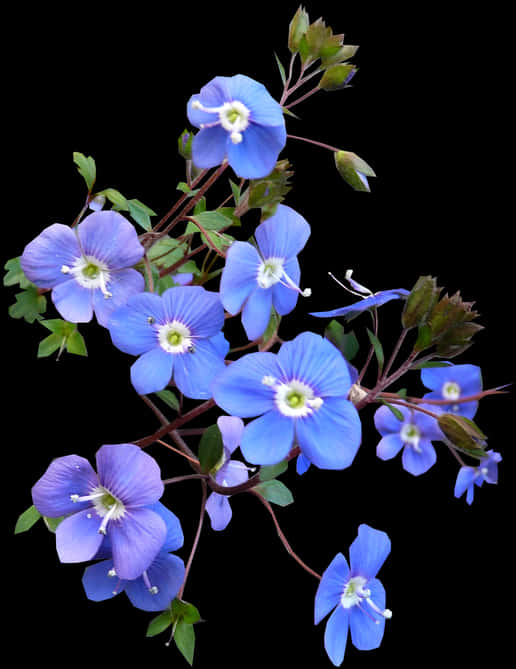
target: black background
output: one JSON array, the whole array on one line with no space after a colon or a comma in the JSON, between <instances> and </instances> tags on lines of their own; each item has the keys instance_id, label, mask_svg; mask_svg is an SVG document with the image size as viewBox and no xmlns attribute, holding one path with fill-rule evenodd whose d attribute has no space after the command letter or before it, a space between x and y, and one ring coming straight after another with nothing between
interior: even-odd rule
<instances>
[{"instance_id":1,"label":"black background","mask_svg":"<svg viewBox=\"0 0 516 669\"><path fill-rule=\"evenodd\" d=\"M306 313L346 304L349 297L326 275L329 270L341 277L349 267L370 289L411 288L420 274L431 274L449 291L476 303L484 329L471 349L454 361L481 364L486 388L514 381L511 311L513 244L507 237L510 230L507 101L506 17L497 3L475 9L450 4L334 3L306 2L312 21L320 16L350 43L361 45L354 61L360 69L349 90L319 94L294 109L302 120L287 119L288 131L356 152L376 170L371 194L355 193L340 180L329 152L293 140L282 153L295 167L294 188L285 201L308 219L313 233L301 256L303 283L314 291L284 322L284 338L309 329L320 333L324 322ZM286 36L297 2L267 2L244 7L232 2L170 9L148 2L137 10L91 5L65 10L20 11L9 24L15 38L5 60L8 122L4 124L7 175L3 185L3 262L21 253L25 244L52 222L71 223L83 205L84 185L71 159L74 150L96 158L99 189L113 187L164 214L176 198L175 184L184 178L182 159L176 153L176 139L187 125L185 101L216 75L246 74L260 81L278 98L282 88L273 53L287 64ZM293 491L295 504L276 513L295 551L320 574L339 550L346 554L361 522L388 532L393 549L380 574L393 614L380 649L361 653L349 644L344 664L357 668L404 661L428 667L445 658L475 667L510 650L507 604L514 605L510 532L513 527L512 481L515 462L511 395L484 400L476 418L489 437L489 447L503 453L499 485L478 489L472 507L452 496L457 462L439 443L437 464L420 478L403 471L399 458L385 463L376 458L372 411L364 411L364 441L351 469L341 472L310 471L300 479L292 469L282 477ZM174 647L165 648L166 635L146 640L145 629L152 615L133 609L124 595L102 604L87 601L81 586L82 565L59 565L52 536L39 524L29 533L12 537L17 515L31 504L30 489L52 458L75 452L91 459L101 444L135 440L154 431L157 421L131 389L128 372L131 359L112 347L107 332L92 323L81 327L90 356L36 359L37 343L48 333L41 327L4 318L4 389L3 449L5 453L4 578L8 586L6 643L23 659L35 654L61 668L97 660L186 666ZM323 650L323 625L313 626L313 600L317 583L287 555L265 510L250 495L232 499L234 518L223 534L205 528L184 597L197 605L206 622L197 626L196 666L331 666ZM201 490L194 482L168 488L162 500L182 518L186 546L178 553L186 560L197 522ZM386 348L394 343L399 330L399 305L394 302L380 310ZM183 462L151 446L166 478L187 471ZM255 212L243 218L242 240L255 229ZM3 289L4 314L16 290ZM414 393L423 392L416 376L406 382ZM366 317L356 325L362 340Z\"/></svg>"}]
</instances>

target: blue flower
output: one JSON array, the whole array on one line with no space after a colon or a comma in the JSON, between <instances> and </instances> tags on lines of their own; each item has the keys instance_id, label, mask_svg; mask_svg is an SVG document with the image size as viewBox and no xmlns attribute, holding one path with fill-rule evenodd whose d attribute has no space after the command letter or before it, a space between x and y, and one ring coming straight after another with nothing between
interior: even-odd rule
<instances>
[{"instance_id":1,"label":"blue flower","mask_svg":"<svg viewBox=\"0 0 516 669\"><path fill-rule=\"evenodd\" d=\"M400 299L404 299L409 295L410 291L403 289L392 289L373 293L369 290L351 278L352 270L346 271L346 279L352 287L352 291L342 284L339 285L353 294L362 297L361 301L347 306L327 311L317 312L312 312L310 315L318 317L330 317L345 316L350 320L364 311L375 308L393 300Z\"/></svg>"},{"instance_id":2,"label":"blue flower","mask_svg":"<svg viewBox=\"0 0 516 669\"><path fill-rule=\"evenodd\" d=\"M26 246L20 260L20 264L27 278L40 288L52 289L52 301L63 318L73 323L90 321L95 313L98 323L105 327L112 312L124 304L130 296L144 291L144 277L132 267L143 257L144 250L138 239L135 229L122 215L114 211L97 211L89 215L74 229L61 224L52 224Z\"/></svg>"},{"instance_id":3,"label":"blue flower","mask_svg":"<svg viewBox=\"0 0 516 669\"><path fill-rule=\"evenodd\" d=\"M155 460L134 444L102 445L96 455L98 476L88 461L80 456L72 455L57 458L50 465L45 473L32 488L33 503L42 515L52 518L65 516L56 529L56 547L60 561L66 563L84 562L94 558L98 552L105 537L110 541L115 571L121 579L135 579L147 569L162 547L166 537L166 526L161 516L151 508L160 498L164 490L159 467Z\"/></svg>"},{"instance_id":4,"label":"blue flower","mask_svg":"<svg viewBox=\"0 0 516 669\"><path fill-rule=\"evenodd\" d=\"M231 416L220 416L217 421L222 437L224 448L223 458L215 475L215 479L218 485L232 487L240 484L248 479L249 468L242 462L230 459L232 454L240 444L244 427L244 423L240 418ZM229 501L230 496L212 492L208 498L206 506L206 511L210 518L212 529L219 531L224 530L230 522L232 515L232 511Z\"/></svg>"},{"instance_id":5,"label":"blue flower","mask_svg":"<svg viewBox=\"0 0 516 669\"><path fill-rule=\"evenodd\" d=\"M124 590L134 607L148 611L160 611L166 609L177 594L184 580L185 568L183 560L177 556L169 554L183 546L184 537L178 517L159 502L149 507L162 518L165 523L167 531L163 546L148 568L137 579L127 580L119 578L111 554L111 549L107 537L95 559L103 560L86 568L82 581L87 597L93 601L102 601L113 597Z\"/></svg>"},{"instance_id":6,"label":"blue flower","mask_svg":"<svg viewBox=\"0 0 516 669\"><path fill-rule=\"evenodd\" d=\"M121 350L132 355L140 356L131 367L131 381L138 394L146 394L164 389L173 379L177 387L185 396L196 399L206 399L211 397L211 383L215 376L224 369L225 341L221 332L224 321L224 310L218 295L199 286L180 286L169 288L161 296L151 293L141 293L130 298L125 306L115 311L107 325L114 345Z\"/></svg>"},{"instance_id":7,"label":"blue flower","mask_svg":"<svg viewBox=\"0 0 516 669\"><path fill-rule=\"evenodd\" d=\"M457 498L461 496L466 492L466 501L470 506L474 497L474 485L482 486L483 482L494 484L498 483L498 463L502 460L502 456L496 452L491 450L486 452L487 457L481 459L478 467L465 466L460 468L457 478L453 495Z\"/></svg>"},{"instance_id":8,"label":"blue flower","mask_svg":"<svg viewBox=\"0 0 516 669\"><path fill-rule=\"evenodd\" d=\"M342 469L350 465L359 447L361 439L361 424L357 410L347 398L352 384L348 367L339 351L328 341L310 331L299 335L292 341L284 343L277 354L262 352L247 354L231 364L217 377L213 385L213 396L217 404L229 414L241 417L259 417L247 424L242 435L241 450L246 460L254 464L268 465L278 463L288 455L294 443L298 444L304 457L317 467L325 469Z\"/></svg>"},{"instance_id":9,"label":"blue flower","mask_svg":"<svg viewBox=\"0 0 516 669\"><path fill-rule=\"evenodd\" d=\"M302 291L298 287L300 276L300 267L296 256L302 250L310 234L310 227L304 218L292 209L284 205L279 205L275 213L257 227L255 233L258 249L248 242L234 242L228 250L220 285L220 295L224 308L233 316L242 309L242 322L247 335L250 340L256 339L263 334L267 327L271 314L271 307L275 308L278 314L285 315L293 310L297 302L298 294L310 295L309 289Z\"/></svg>"},{"instance_id":10,"label":"blue flower","mask_svg":"<svg viewBox=\"0 0 516 669\"><path fill-rule=\"evenodd\" d=\"M403 421L399 420L387 406L381 406L376 412L374 418L375 426L382 436L377 446L377 454L381 459L386 460L393 458L403 449L402 462L403 468L410 473L417 476L427 471L436 461L436 453L431 440L442 440L444 436L441 431L435 418L419 411L414 411L402 406L397 407L403 416ZM432 406L421 405L423 409L430 409L439 414L440 410Z\"/></svg>"},{"instance_id":11,"label":"blue flower","mask_svg":"<svg viewBox=\"0 0 516 669\"><path fill-rule=\"evenodd\" d=\"M336 666L340 666L344 657L349 629L352 643L359 650L369 650L379 647L384 633L385 619L392 616L391 611L385 608L385 590L376 575L390 552L391 546L389 537L383 532L363 524L359 526L358 535L350 547L350 567L342 554L338 553L322 576L315 598L315 624L319 623L328 613L332 612L326 625L324 640L325 649L332 663Z\"/></svg>"},{"instance_id":12,"label":"blue flower","mask_svg":"<svg viewBox=\"0 0 516 669\"><path fill-rule=\"evenodd\" d=\"M427 399L450 400L450 405L439 405L440 409L446 412L458 414L470 419L474 417L478 407L478 400L467 402L457 402L460 398L474 395L482 392L482 377L480 367L470 364L454 365L450 363L446 367L432 368L425 368L421 370L421 379L424 386L434 391L423 396Z\"/></svg>"},{"instance_id":13,"label":"blue flower","mask_svg":"<svg viewBox=\"0 0 516 669\"><path fill-rule=\"evenodd\" d=\"M230 77L216 77L203 87L200 93L192 96L187 105L187 113L189 121L200 130L192 140L192 161L197 168L210 168L221 164L225 158L236 174L243 178L252 179L265 177L273 170L279 154L286 142L286 129L281 105L272 98L263 85L244 75L237 75Z\"/></svg>"}]
</instances>

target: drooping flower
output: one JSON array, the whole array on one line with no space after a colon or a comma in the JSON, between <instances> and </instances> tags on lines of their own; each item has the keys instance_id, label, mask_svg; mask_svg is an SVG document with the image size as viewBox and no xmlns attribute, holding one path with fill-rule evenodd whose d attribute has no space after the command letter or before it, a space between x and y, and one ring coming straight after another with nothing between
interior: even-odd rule
<instances>
[{"instance_id":1,"label":"drooping flower","mask_svg":"<svg viewBox=\"0 0 516 669\"><path fill-rule=\"evenodd\" d=\"M482 486L483 482L494 484L498 483L498 463L502 460L502 456L496 452L491 450L486 452L486 457L481 459L478 467L464 466L459 470L454 491L454 496L459 499L466 491L466 501L470 506L474 497L474 485Z\"/></svg>"},{"instance_id":2,"label":"drooping flower","mask_svg":"<svg viewBox=\"0 0 516 669\"><path fill-rule=\"evenodd\" d=\"M137 392L142 395L162 390L173 380L178 388L185 396L196 399L206 399L211 397L211 383L215 376L224 369L224 350L217 344L222 337L221 330L224 323L224 310L217 293L206 291L202 286L180 286L169 288L161 296L151 293L141 293L130 298L126 305L115 311L107 325L114 345L121 350L132 355L140 356L131 367L131 381Z\"/></svg>"},{"instance_id":3,"label":"drooping flower","mask_svg":"<svg viewBox=\"0 0 516 669\"><path fill-rule=\"evenodd\" d=\"M341 354L330 342L311 332L305 332L282 345L278 353L262 352L247 354L231 364L214 380L213 396L217 404L229 414L241 417L258 417L245 426L241 442L241 450L246 460L254 464L274 465L286 457L295 442L309 462L322 469L342 469L350 465L358 449L361 439L361 424L357 410L347 398L351 384L350 372Z\"/></svg>"},{"instance_id":4,"label":"drooping flower","mask_svg":"<svg viewBox=\"0 0 516 669\"><path fill-rule=\"evenodd\" d=\"M109 539L116 572L121 579L134 579L141 575L149 566L163 545L166 537L166 526L161 516L150 507L161 498L164 489L159 467L155 460L134 444L111 444L102 446L96 453L97 474L85 458L75 455L66 456L55 459L44 474L32 488L33 503L41 514L51 518L65 516L58 526L56 532L56 547L60 561L66 563L87 561L94 558L101 547L104 537Z\"/></svg>"},{"instance_id":5,"label":"drooping flower","mask_svg":"<svg viewBox=\"0 0 516 669\"><path fill-rule=\"evenodd\" d=\"M308 288L303 291L299 288L300 270L297 256L306 243L310 234L310 227L304 218L288 206L279 205L275 213L256 228L255 235L258 248L247 242L234 242L228 250L220 284L220 295L224 308L233 316L242 309L242 323L249 339L254 340L263 334L269 322L272 307L282 316L294 310L299 294L307 296L311 293Z\"/></svg>"},{"instance_id":6,"label":"drooping flower","mask_svg":"<svg viewBox=\"0 0 516 669\"><path fill-rule=\"evenodd\" d=\"M402 461L403 468L410 473L417 476L427 471L436 461L436 452L431 440L442 440L444 436L439 427L436 419L420 411L412 410L402 406L397 407L403 416L403 421L399 420L387 406L381 406L375 413L374 419L375 425L382 437L377 446L377 455L383 460L394 458L403 448ZM441 411L433 406L419 405L424 409L429 409L436 413Z\"/></svg>"},{"instance_id":7,"label":"drooping flower","mask_svg":"<svg viewBox=\"0 0 516 669\"><path fill-rule=\"evenodd\" d=\"M167 532L163 546L148 568L138 578L131 580L120 579L114 565L108 536L104 541L99 552L94 557L102 561L86 568L82 581L87 597L93 601L102 601L113 597L124 590L134 607L148 611L160 611L166 609L177 594L184 580L185 568L183 560L170 552L180 549L184 540L179 518L159 502L148 507L160 516L165 523Z\"/></svg>"},{"instance_id":8,"label":"drooping flower","mask_svg":"<svg viewBox=\"0 0 516 669\"><path fill-rule=\"evenodd\" d=\"M126 302L129 297L144 290L144 277L132 267L141 260L145 250L139 241L134 227L118 212L110 210L92 212L74 229L57 223L48 227L26 246L19 262L27 278L40 288L52 289L51 297L56 308L65 320L76 323L91 321L94 312L98 322L105 327L112 312Z\"/></svg>"},{"instance_id":9,"label":"drooping flower","mask_svg":"<svg viewBox=\"0 0 516 669\"><path fill-rule=\"evenodd\" d=\"M219 485L230 487L238 485L247 480L249 468L242 462L230 459L233 453L240 444L244 427L244 423L240 418L232 416L220 416L216 422L221 433L224 449L223 457L215 476L215 480ZM210 518L212 529L219 531L224 530L230 522L232 515L232 511L229 501L229 496L212 492L208 498L206 506L206 511Z\"/></svg>"},{"instance_id":10,"label":"drooping flower","mask_svg":"<svg viewBox=\"0 0 516 669\"><path fill-rule=\"evenodd\" d=\"M192 140L192 161L197 168L209 168L219 165L226 159L237 175L243 178L252 179L265 177L273 170L279 154L286 142L285 122L281 105L273 99L263 85L244 75L239 74L231 77L217 76L204 86L199 93L192 96L187 105L187 113L189 121L200 130Z\"/></svg>"},{"instance_id":11,"label":"drooping flower","mask_svg":"<svg viewBox=\"0 0 516 669\"><path fill-rule=\"evenodd\" d=\"M318 317L331 317L344 316L350 319L353 318L362 312L382 305L390 301L398 299L404 299L409 295L410 291L403 289L393 289L381 291L374 293L351 278L352 270L348 270L345 277L352 287L352 291L341 283L342 287L349 292L362 298L359 302L343 307L331 310L318 312L311 312L310 315Z\"/></svg>"},{"instance_id":12,"label":"drooping flower","mask_svg":"<svg viewBox=\"0 0 516 669\"><path fill-rule=\"evenodd\" d=\"M317 625L328 613L332 612L326 624L324 640L325 649L332 663L336 666L340 666L344 657L349 629L353 645L359 650L371 650L379 647L384 634L385 620L392 617L392 612L385 608L385 592L382 583L375 577L390 552L391 546L389 538L386 533L362 524L359 528L357 537L350 546L350 567L342 554L338 553L323 574L315 598L315 624Z\"/></svg>"},{"instance_id":13,"label":"drooping flower","mask_svg":"<svg viewBox=\"0 0 516 669\"><path fill-rule=\"evenodd\" d=\"M456 402L461 398L477 394L482 391L482 376L480 367L470 364L454 365L450 363L447 367L425 368L421 370L421 378L423 385L433 391L424 395L423 399L450 400L450 405L439 405L440 409L449 413L454 413L472 419L478 408L478 401Z\"/></svg>"}]
</instances>

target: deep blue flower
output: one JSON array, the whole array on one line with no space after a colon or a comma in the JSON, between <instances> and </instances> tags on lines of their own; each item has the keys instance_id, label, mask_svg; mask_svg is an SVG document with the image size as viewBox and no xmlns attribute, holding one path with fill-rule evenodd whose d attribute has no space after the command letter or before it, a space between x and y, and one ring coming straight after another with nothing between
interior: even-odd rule
<instances>
[{"instance_id":1,"label":"deep blue flower","mask_svg":"<svg viewBox=\"0 0 516 669\"><path fill-rule=\"evenodd\" d=\"M230 459L233 453L240 444L244 427L244 423L240 418L232 416L220 416L216 422L221 433L224 448L223 457L215 475L215 480L219 485L230 487L238 485L247 480L249 468L242 462ZM206 506L206 511L210 518L212 529L219 531L224 530L230 522L232 515L232 511L229 501L229 496L212 492L208 498Z\"/></svg>"},{"instance_id":2,"label":"deep blue flower","mask_svg":"<svg viewBox=\"0 0 516 669\"><path fill-rule=\"evenodd\" d=\"M243 178L252 179L265 177L273 170L279 154L286 142L285 122L281 105L273 99L263 85L244 75L237 75L230 77L217 76L204 86L199 93L192 96L187 105L187 113L189 121L200 130L192 140L192 159L195 166L201 168L209 168L219 165L226 159L237 175Z\"/></svg>"},{"instance_id":3,"label":"deep blue flower","mask_svg":"<svg viewBox=\"0 0 516 669\"><path fill-rule=\"evenodd\" d=\"M385 590L376 575L390 552L391 546L389 537L383 532L363 524L359 526L358 535L350 547L350 567L342 554L338 553L322 576L315 598L315 624L319 623L328 613L332 612L326 625L324 640L325 649L332 663L336 666L340 666L344 657L349 629L352 643L359 650L369 650L379 647L384 633L385 619L392 616L391 611L385 608Z\"/></svg>"},{"instance_id":4,"label":"deep blue flower","mask_svg":"<svg viewBox=\"0 0 516 669\"><path fill-rule=\"evenodd\" d=\"M134 444L102 445L96 455L98 476L88 461L80 456L72 455L57 458L50 465L45 473L32 488L33 503L42 515L52 518L65 516L56 529L56 547L60 561L66 563L87 561L94 558L106 536L110 541L115 571L121 579L134 579L141 575L149 566L163 545L166 537L166 527L162 517L151 508L160 498L164 490L159 467L155 460Z\"/></svg>"},{"instance_id":5,"label":"deep blue flower","mask_svg":"<svg viewBox=\"0 0 516 669\"><path fill-rule=\"evenodd\" d=\"M220 295L224 308L233 316L242 309L242 322L247 335L250 340L256 339L264 333L269 322L272 307L282 316L294 310L299 294L310 295L310 290L301 291L299 287L300 269L297 256L306 243L310 234L310 227L304 218L288 206L279 205L275 213L255 229L255 236L258 248L247 242L234 242L228 250L220 285Z\"/></svg>"},{"instance_id":6,"label":"deep blue flower","mask_svg":"<svg viewBox=\"0 0 516 669\"><path fill-rule=\"evenodd\" d=\"M465 466L460 468L457 478L454 491L454 495L458 498L466 492L466 501L470 506L474 497L474 485L482 486L483 482L494 484L498 483L498 463L502 460L502 456L496 452L491 450L486 452L486 457L481 459L478 467Z\"/></svg>"},{"instance_id":7,"label":"deep blue flower","mask_svg":"<svg viewBox=\"0 0 516 669\"><path fill-rule=\"evenodd\" d=\"M162 390L173 380L178 388L185 396L196 399L206 399L211 397L211 383L215 376L224 369L224 356L227 351L221 329L224 323L224 310L217 293L206 291L202 286L180 286L169 288L161 296L151 293L142 293L129 299L126 305L113 313L108 326L114 345L121 350L132 355L140 356L131 368L131 381L137 392L142 395Z\"/></svg>"},{"instance_id":8,"label":"deep blue flower","mask_svg":"<svg viewBox=\"0 0 516 669\"><path fill-rule=\"evenodd\" d=\"M86 568L82 581L87 597L93 601L102 601L113 597L124 590L134 607L148 611L160 611L166 609L177 594L184 580L185 568L183 560L170 552L181 548L184 540L181 526L178 518L162 504L158 502L149 508L162 518L165 523L167 532L163 546L148 568L137 579L127 580L119 578L111 554L111 548L107 536L95 558L103 560Z\"/></svg>"},{"instance_id":9,"label":"deep blue flower","mask_svg":"<svg viewBox=\"0 0 516 669\"><path fill-rule=\"evenodd\" d=\"M480 367L470 364L454 365L450 363L447 367L431 368L425 368L421 370L421 379L424 386L434 391L423 395L425 399L450 400L450 405L439 405L440 409L446 412L458 414L470 419L474 417L478 407L478 401L456 402L459 398L475 395L482 391L482 376Z\"/></svg>"},{"instance_id":10,"label":"deep blue flower","mask_svg":"<svg viewBox=\"0 0 516 669\"><path fill-rule=\"evenodd\" d=\"M63 318L70 322L89 322L95 313L98 322L105 327L112 312L124 304L130 296L144 290L144 278L133 266L141 260L144 250L138 239L135 229L121 214L110 210L91 213L74 229L61 224L52 224L26 246L20 260L20 264L27 278L40 288L52 289L52 301Z\"/></svg>"},{"instance_id":11,"label":"deep blue flower","mask_svg":"<svg viewBox=\"0 0 516 669\"><path fill-rule=\"evenodd\" d=\"M241 450L246 460L254 464L268 465L278 463L286 457L295 442L307 460L317 467L325 469L342 469L350 465L359 447L361 439L361 425L358 412L347 396L352 384L348 367L339 351L328 341L310 331L299 335L292 341L284 343L277 354L262 352L247 354L231 364L216 379L213 385L213 396L217 404L229 414L241 417L259 417L247 424L242 435Z\"/></svg>"},{"instance_id":12,"label":"deep blue flower","mask_svg":"<svg viewBox=\"0 0 516 669\"><path fill-rule=\"evenodd\" d=\"M377 454L381 459L386 460L393 458L403 449L402 460L403 469L416 476L426 472L436 461L436 453L431 440L443 440L444 436L441 431L435 418L419 411L414 411L402 406L395 407L403 414L403 421L399 420L387 406L381 406L376 412L374 418L375 426L382 436L377 448ZM431 406L421 405L423 409L429 409L438 414L441 410Z\"/></svg>"}]
</instances>

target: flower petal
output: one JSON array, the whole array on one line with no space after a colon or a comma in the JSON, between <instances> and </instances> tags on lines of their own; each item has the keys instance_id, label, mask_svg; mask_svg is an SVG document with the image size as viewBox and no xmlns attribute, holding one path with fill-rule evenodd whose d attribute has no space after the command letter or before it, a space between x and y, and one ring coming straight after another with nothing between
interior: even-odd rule
<instances>
[{"instance_id":1,"label":"flower petal","mask_svg":"<svg viewBox=\"0 0 516 669\"><path fill-rule=\"evenodd\" d=\"M271 314L272 298L272 290L257 287L250 295L245 304L242 313L242 322L248 338L251 342L261 336L265 331L269 322Z\"/></svg>"},{"instance_id":2,"label":"flower petal","mask_svg":"<svg viewBox=\"0 0 516 669\"><path fill-rule=\"evenodd\" d=\"M167 322L178 320L189 328L193 336L203 338L214 336L221 330L224 324L224 310L218 293L205 290L202 286L180 286L168 289L162 295L163 306Z\"/></svg>"},{"instance_id":3,"label":"flower petal","mask_svg":"<svg viewBox=\"0 0 516 669\"><path fill-rule=\"evenodd\" d=\"M64 563L74 563L87 561L94 558L103 540L103 536L99 531L101 523L100 518L96 513L92 513L90 509L84 509L65 518L60 522L56 530L56 548L60 561Z\"/></svg>"},{"instance_id":4,"label":"flower petal","mask_svg":"<svg viewBox=\"0 0 516 669\"><path fill-rule=\"evenodd\" d=\"M199 93L192 96L187 104L187 115L189 120L195 127L199 127L205 123L210 123L218 120L218 113L209 113L195 108L192 103L197 100L205 107L212 108L220 107L227 101L231 101L231 95L229 91L228 84L230 77L225 77L217 76L201 88Z\"/></svg>"},{"instance_id":5,"label":"flower petal","mask_svg":"<svg viewBox=\"0 0 516 669\"><path fill-rule=\"evenodd\" d=\"M392 300L401 299L405 299L410 292L405 289L394 289L379 292L350 305L332 310L319 312L311 312L310 315L318 317L329 317L346 316L350 318L355 316L371 308L380 306Z\"/></svg>"},{"instance_id":6,"label":"flower petal","mask_svg":"<svg viewBox=\"0 0 516 669\"><path fill-rule=\"evenodd\" d=\"M232 514L232 510L227 496L216 493L211 493L206 504L206 511L209 515L212 529L216 531L221 531L225 529L231 520Z\"/></svg>"},{"instance_id":7,"label":"flower petal","mask_svg":"<svg viewBox=\"0 0 516 669\"><path fill-rule=\"evenodd\" d=\"M477 475L477 470L473 467L465 466L460 469L457 477L455 486L454 491L454 496L457 498L463 495L468 488L473 487L474 482Z\"/></svg>"},{"instance_id":8,"label":"flower petal","mask_svg":"<svg viewBox=\"0 0 516 669\"><path fill-rule=\"evenodd\" d=\"M84 572L82 582L87 598L93 601L103 601L114 597L115 595L124 590L127 581L122 581L115 576L110 576L109 573L113 568L113 563L112 559L108 559L87 567Z\"/></svg>"},{"instance_id":9,"label":"flower petal","mask_svg":"<svg viewBox=\"0 0 516 669\"><path fill-rule=\"evenodd\" d=\"M28 279L40 288L52 288L65 280L69 280L69 276L60 272L63 265L71 267L81 254L79 244L75 232L68 226L56 223L46 228L26 246L20 259L21 266Z\"/></svg>"},{"instance_id":10,"label":"flower petal","mask_svg":"<svg viewBox=\"0 0 516 669\"><path fill-rule=\"evenodd\" d=\"M172 376L174 362L175 358L174 354L169 353L158 346L140 356L133 364L130 371L131 381L138 394L143 395L162 390L169 384Z\"/></svg>"},{"instance_id":11,"label":"flower petal","mask_svg":"<svg viewBox=\"0 0 516 669\"><path fill-rule=\"evenodd\" d=\"M296 470L297 474L301 475L305 473L310 468L311 464L310 460L302 453L300 453L296 461Z\"/></svg>"},{"instance_id":12,"label":"flower petal","mask_svg":"<svg viewBox=\"0 0 516 669\"><path fill-rule=\"evenodd\" d=\"M99 324L104 327L108 327L108 322L113 312L117 309L125 305L131 296L143 292L145 287L145 282L143 276L137 271L133 269L123 269L112 274L112 277L107 287L112 296L106 298L100 289L93 291L93 305L96 317Z\"/></svg>"},{"instance_id":13,"label":"flower petal","mask_svg":"<svg viewBox=\"0 0 516 669\"><path fill-rule=\"evenodd\" d=\"M234 315L239 312L243 304L250 294L257 286L257 274L261 260L256 249L250 243L235 241L227 251L225 266L222 273L220 284L220 296L223 306L230 314Z\"/></svg>"},{"instance_id":14,"label":"flower petal","mask_svg":"<svg viewBox=\"0 0 516 669\"><path fill-rule=\"evenodd\" d=\"M112 313L107 325L114 345L121 350L132 355L139 355L148 351L158 345L158 339L157 330L154 324L165 324L165 315L161 298L157 294L145 292L130 297L127 304Z\"/></svg>"},{"instance_id":15,"label":"flower petal","mask_svg":"<svg viewBox=\"0 0 516 669\"><path fill-rule=\"evenodd\" d=\"M403 424L394 414L389 407L383 405L377 409L374 415L374 420L375 426L379 433L383 436L391 434L399 434L402 428ZM404 418L404 422L410 420L410 413L408 409L401 406L395 407L400 411Z\"/></svg>"},{"instance_id":16,"label":"flower petal","mask_svg":"<svg viewBox=\"0 0 516 669\"><path fill-rule=\"evenodd\" d=\"M147 611L162 611L168 607L179 591L184 580L185 570L184 562L178 556L160 552L146 571L151 587L157 587L156 595L150 592L143 578L137 578L126 583L125 591L134 607Z\"/></svg>"},{"instance_id":17,"label":"flower petal","mask_svg":"<svg viewBox=\"0 0 516 669\"><path fill-rule=\"evenodd\" d=\"M245 75L239 74L227 79L226 85L231 99L242 102L251 112L250 118L255 122L262 125L273 126L283 126L285 123L282 106L275 100L272 97L263 84L256 81Z\"/></svg>"},{"instance_id":18,"label":"flower petal","mask_svg":"<svg viewBox=\"0 0 516 669\"><path fill-rule=\"evenodd\" d=\"M216 475L216 481L221 485L230 487L239 485L247 480L249 470L247 466L242 462L234 460L229 460L219 469Z\"/></svg>"},{"instance_id":19,"label":"flower petal","mask_svg":"<svg viewBox=\"0 0 516 669\"><path fill-rule=\"evenodd\" d=\"M388 556L391 549L391 543L388 535L384 532L373 528L365 524L361 524L358 529L358 536L353 542L350 547L350 560L351 572L353 576L360 575L368 580L375 578L378 572Z\"/></svg>"},{"instance_id":20,"label":"flower petal","mask_svg":"<svg viewBox=\"0 0 516 669\"><path fill-rule=\"evenodd\" d=\"M435 449L430 441L421 438L418 445L420 452L409 445L405 446L402 456L402 464L404 469L415 476L421 475L427 471L435 464L437 457Z\"/></svg>"},{"instance_id":21,"label":"flower petal","mask_svg":"<svg viewBox=\"0 0 516 669\"><path fill-rule=\"evenodd\" d=\"M228 132L219 125L218 126L202 128L194 137L192 141L192 161L197 168L208 169L221 164L226 156L226 149L228 137Z\"/></svg>"},{"instance_id":22,"label":"flower petal","mask_svg":"<svg viewBox=\"0 0 516 669\"><path fill-rule=\"evenodd\" d=\"M228 449L229 453L232 454L240 444L241 439L244 428L244 424L241 418L233 416L220 416L217 420L217 424L221 433L224 446Z\"/></svg>"},{"instance_id":23,"label":"flower petal","mask_svg":"<svg viewBox=\"0 0 516 669\"><path fill-rule=\"evenodd\" d=\"M293 444L294 434L294 419L283 415L278 410L272 410L246 425L242 438L241 451L247 461L254 464L271 465L281 462L288 454Z\"/></svg>"},{"instance_id":24,"label":"flower petal","mask_svg":"<svg viewBox=\"0 0 516 669\"><path fill-rule=\"evenodd\" d=\"M335 666L340 666L343 662L346 646L348 634L350 615L350 610L342 607L338 606L332 614L329 619L326 626L324 638L324 645L329 658Z\"/></svg>"},{"instance_id":25,"label":"flower petal","mask_svg":"<svg viewBox=\"0 0 516 669\"><path fill-rule=\"evenodd\" d=\"M254 234L260 250L265 259L272 257L278 257L288 260L293 259L304 247L310 235L310 225L303 217L290 207L280 204L273 215L257 226Z\"/></svg>"},{"instance_id":26,"label":"flower petal","mask_svg":"<svg viewBox=\"0 0 516 669\"><path fill-rule=\"evenodd\" d=\"M131 267L141 260L144 253L144 248L140 243L134 226L119 213L113 210L104 210L89 214L77 227L77 232L82 249L85 255L90 255L99 260L104 261L110 270L114 270Z\"/></svg>"},{"instance_id":27,"label":"flower petal","mask_svg":"<svg viewBox=\"0 0 516 669\"><path fill-rule=\"evenodd\" d=\"M366 602L362 602L361 606L356 606L352 608L350 619L350 626L351 638L354 646L359 650L371 650L379 647L383 637L385 625L385 618L372 610ZM370 598L375 605L383 611L385 608L385 592L383 586L376 578L367 583L367 587L371 592Z\"/></svg>"},{"instance_id":28,"label":"flower petal","mask_svg":"<svg viewBox=\"0 0 516 669\"><path fill-rule=\"evenodd\" d=\"M404 443L399 434L388 434L380 440L377 446L376 455L383 460L388 460L394 458L401 450L404 446Z\"/></svg>"},{"instance_id":29,"label":"flower petal","mask_svg":"<svg viewBox=\"0 0 516 669\"><path fill-rule=\"evenodd\" d=\"M291 312L296 306L299 295L298 291L279 282L272 286L272 301L275 308L279 315L285 315ZM284 271L295 285L299 287L300 275L300 269L298 260L294 257L284 265Z\"/></svg>"},{"instance_id":30,"label":"flower petal","mask_svg":"<svg viewBox=\"0 0 516 669\"><path fill-rule=\"evenodd\" d=\"M340 553L338 553L323 574L317 590L315 600L314 621L316 625L333 609L339 604L347 581L350 573L349 567L345 557Z\"/></svg>"},{"instance_id":31,"label":"flower petal","mask_svg":"<svg viewBox=\"0 0 516 669\"><path fill-rule=\"evenodd\" d=\"M70 322L76 323L87 322L91 321L93 316L93 290L83 287L74 279L70 279L55 286L52 291L51 297L56 308L64 319Z\"/></svg>"},{"instance_id":32,"label":"flower petal","mask_svg":"<svg viewBox=\"0 0 516 669\"><path fill-rule=\"evenodd\" d=\"M228 162L238 176L248 179L255 179L268 176L274 168L279 154L286 142L286 131L284 126L266 127L251 123L242 133L242 142L235 144L230 140L227 145Z\"/></svg>"},{"instance_id":33,"label":"flower petal","mask_svg":"<svg viewBox=\"0 0 516 669\"><path fill-rule=\"evenodd\" d=\"M208 399L212 397L212 385L215 378L225 370L225 364L216 346L210 340L196 340L195 349L192 353L188 352L175 355L174 368L174 382L182 393L187 397L195 399Z\"/></svg>"}]
</instances>

